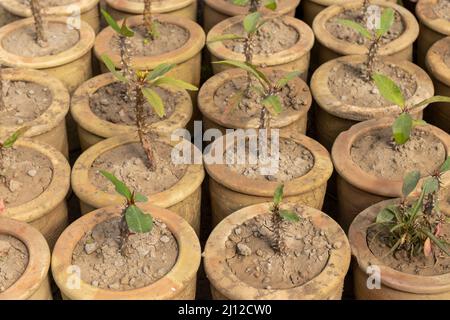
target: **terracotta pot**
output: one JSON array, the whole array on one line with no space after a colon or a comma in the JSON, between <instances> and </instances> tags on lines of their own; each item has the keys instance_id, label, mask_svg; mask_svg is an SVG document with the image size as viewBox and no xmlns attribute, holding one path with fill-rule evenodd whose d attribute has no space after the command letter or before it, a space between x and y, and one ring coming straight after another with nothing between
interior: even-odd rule
<instances>
[{"instance_id":1,"label":"terracotta pot","mask_svg":"<svg viewBox=\"0 0 450 320\"><path fill-rule=\"evenodd\" d=\"M329 33L326 27L327 21L344 11L343 10L361 8L363 0L359 0L340 5L334 5L329 7L318 14L314 20L313 25L313 29L317 40L319 65L336 58L340 56L351 55L362 55L367 53L367 47L364 45L355 44L336 38ZM413 42L417 39L419 32L419 26L414 16L405 8L393 3L389 3L383 0L372 0L371 3L379 5L382 7L391 7L400 14L405 25L405 31L396 39L385 45L379 47L379 55L386 55L395 57L401 60L407 60L412 61L413 55Z\"/></svg>"},{"instance_id":2,"label":"terracotta pot","mask_svg":"<svg viewBox=\"0 0 450 320\"><path fill-rule=\"evenodd\" d=\"M69 109L70 97L68 92L63 83L56 78L44 72L29 69L13 68L6 68L1 71L3 80L16 81L22 81L35 83L48 88L51 93L52 98L51 103L46 111L37 118L31 121L7 126L5 125L0 125L0 136L4 137L10 135L23 126L28 126L32 127L24 135L36 141L43 142L49 144L68 157L68 146L65 117Z\"/></svg>"},{"instance_id":3,"label":"terracotta pot","mask_svg":"<svg viewBox=\"0 0 450 320\"><path fill-rule=\"evenodd\" d=\"M303 19L308 25L312 26L314 18L323 10L332 5L336 4L341 5L353 1L351 0L302 0L301 4L303 15ZM386 1L396 3L398 0L384 0Z\"/></svg>"},{"instance_id":4,"label":"terracotta pot","mask_svg":"<svg viewBox=\"0 0 450 320\"><path fill-rule=\"evenodd\" d=\"M47 17L66 17L65 20L77 21L76 20L79 15L80 19L90 25L97 34L100 30L100 17L98 4L100 0L77 0L65 5L47 7L43 8L43 13L47 19ZM31 17L32 13L29 5L17 0L2 0L1 4L14 20Z\"/></svg>"},{"instance_id":5,"label":"terracotta pot","mask_svg":"<svg viewBox=\"0 0 450 320\"><path fill-rule=\"evenodd\" d=\"M416 6L416 13L420 26L420 32L417 44L417 52L418 64L423 67L425 67L425 58L428 51L435 42L445 37L450 36L450 21L438 17L432 10L432 5L438 2L438 0L419 0Z\"/></svg>"},{"instance_id":6,"label":"terracotta pot","mask_svg":"<svg viewBox=\"0 0 450 320\"><path fill-rule=\"evenodd\" d=\"M53 55L38 57L25 57L8 52L0 45L0 55L5 66L36 69L44 71L62 81L71 93L82 83L92 76L91 55L90 51L94 44L95 34L92 28L85 22L81 20L80 37L79 42L73 47L60 53ZM2 43L4 38L10 33L34 24L33 17L16 21L0 28L0 43ZM45 20L57 23L66 24L67 18L58 17L60 18L47 18Z\"/></svg>"},{"instance_id":7,"label":"terracotta pot","mask_svg":"<svg viewBox=\"0 0 450 320\"><path fill-rule=\"evenodd\" d=\"M101 222L120 216L123 206L116 206L99 209L81 217L69 226L61 236L55 246L52 257L52 275L61 292L63 299L72 300L194 300L196 289L196 277L200 262L200 246L199 241L192 227L183 219L171 211L144 203L141 207L144 211L151 212L153 217L165 223L176 239L179 251L176 263L168 273L156 282L145 287L131 290L121 291L102 289L91 285L80 279L80 288L75 288L68 286L73 275L67 272L72 264L73 251L83 236Z\"/></svg>"},{"instance_id":8,"label":"terracotta pot","mask_svg":"<svg viewBox=\"0 0 450 320\"><path fill-rule=\"evenodd\" d=\"M436 93L437 95L450 96L450 65L445 62L444 58L450 47L450 37L443 38L434 44L428 52L426 59L427 68L432 76ZM426 112L426 120L442 129L448 133L450 133L450 103L436 103L429 107Z\"/></svg>"},{"instance_id":9,"label":"terracotta pot","mask_svg":"<svg viewBox=\"0 0 450 320\"><path fill-rule=\"evenodd\" d=\"M203 126L205 130L212 128L220 129L225 134L226 128L239 129L248 129L252 128L257 129L259 126L259 116L247 121L243 119L235 116L231 112L229 116L223 118L223 113L217 111L219 107L214 103L214 97L217 89L224 85L228 81L242 77L246 77L246 72L240 69L234 69L226 70L215 75L205 82L200 91L198 98L198 106L203 115ZM307 85L301 78L296 78L289 82L297 87L297 93L305 95L304 105L300 106L300 110L293 110L288 112L284 112L271 120L271 128L281 128L281 131L294 136L298 134L306 134L307 114L312 102L312 98ZM267 75L277 71L276 69L267 69ZM280 77L285 74L281 73Z\"/></svg>"},{"instance_id":10,"label":"terracotta pot","mask_svg":"<svg viewBox=\"0 0 450 320\"><path fill-rule=\"evenodd\" d=\"M382 178L363 171L357 163L353 162L350 152L353 143L363 136L375 130L381 130L391 126L393 122L393 118L381 118L365 121L357 124L339 135L334 144L331 152L333 163L338 174L337 181L337 193L339 202L338 221L344 230L348 230L349 227L356 215L373 204L387 199L401 197L403 181ZM420 126L420 130L427 132L433 135L443 143L448 157L450 153L450 136L440 129L431 125Z\"/></svg>"},{"instance_id":11,"label":"terracotta pot","mask_svg":"<svg viewBox=\"0 0 450 320\"><path fill-rule=\"evenodd\" d=\"M302 216L309 218L314 225L326 234L330 242L341 242L342 246L338 249L331 250L329 259L321 273L303 285L289 289L278 290L274 289L262 289L253 287L239 279L232 271L226 261L225 244L234 228L259 215L270 212L271 203L262 203L240 209L224 219L212 232L206 244L204 254L204 264L206 273L211 285L213 299L218 300L323 300L331 299L336 300L341 299L344 279L350 264L350 247L345 234L336 222L319 210L304 206Z\"/></svg>"},{"instance_id":12,"label":"terracotta pot","mask_svg":"<svg viewBox=\"0 0 450 320\"><path fill-rule=\"evenodd\" d=\"M377 108L370 108L359 105L353 105L342 102L341 98L334 95L330 90L328 84L329 78L336 68L343 64L351 64L362 63L366 61L366 56L345 56L329 61L318 68L313 75L311 79L311 88L314 100L317 104L315 116L315 125L318 141L330 151L335 140L340 133L347 130L353 125L361 121L388 116L397 116L400 111L399 107L395 105ZM426 72L412 63L405 60L400 60L395 58L382 56L380 59L387 64L393 64L409 73L416 78L417 89L411 97L407 100L407 105L411 106L433 96L434 92L433 84L430 78ZM423 109L427 106L418 107L411 111L415 119L421 119L423 114Z\"/></svg>"},{"instance_id":13,"label":"terracotta pot","mask_svg":"<svg viewBox=\"0 0 450 320\"><path fill-rule=\"evenodd\" d=\"M152 13L157 14L167 14L179 16L195 21L197 20L197 0L166 0L164 1L152 1ZM106 11L108 11L115 20L119 20L137 15L142 15L144 8L144 1L122 0L106 0Z\"/></svg>"},{"instance_id":14,"label":"terracotta pot","mask_svg":"<svg viewBox=\"0 0 450 320\"><path fill-rule=\"evenodd\" d=\"M96 144L84 152L77 160L73 167L72 180L72 189L80 200L81 212L84 214L96 209L112 205L123 204L123 197L117 194L104 192L93 185L89 179L88 173L93 163L101 154L125 144L140 142L136 133L112 137ZM165 191L155 194L149 195L149 200L151 204L164 208L167 208L183 217L186 221L192 225L196 232L199 232L200 222L201 186L204 177L204 173L202 164L193 164L188 166L187 170L183 177L174 185ZM167 136L156 139L159 141L175 146L179 142L170 141ZM193 147L189 142L185 141L188 144Z\"/></svg>"},{"instance_id":15,"label":"terracotta pot","mask_svg":"<svg viewBox=\"0 0 450 320\"><path fill-rule=\"evenodd\" d=\"M376 217L380 210L388 205L392 204L397 200L388 200L376 204L368 208L359 214L350 226L349 235L349 239L351 246L352 254L356 259L356 263L354 263L354 279L355 295L356 299L373 300L433 300L437 299L450 300L450 273L432 276L426 276L414 275L398 271L386 265L378 258L373 255L367 244L367 228L375 221ZM368 289L367 284L368 278L371 274L366 272L369 266L378 266L381 272L381 285L380 289Z\"/></svg>"},{"instance_id":16,"label":"terracotta pot","mask_svg":"<svg viewBox=\"0 0 450 320\"><path fill-rule=\"evenodd\" d=\"M71 114L77 124L80 143L82 150L85 150L91 146L107 138L111 137L136 132L135 126L130 126L123 124L117 124L104 120L99 117L91 110L90 103L90 97L99 89L110 84L119 81L110 73L106 73L95 77L89 80L79 87L72 98L71 103ZM189 121L192 115L192 104L191 99L186 90L176 88L169 86L164 86L165 89L174 94L178 94L181 96L179 102L171 116L166 119L156 122L151 125L152 131L165 135L170 135L174 130L185 127Z\"/></svg>"},{"instance_id":17,"label":"terracotta pot","mask_svg":"<svg viewBox=\"0 0 450 320\"><path fill-rule=\"evenodd\" d=\"M204 0L203 22L203 26L206 33L207 33L217 24L224 20L234 16L241 15L246 15L248 12L248 7L241 6L232 4L229 0ZM296 8L299 4L301 0L282 0L278 2L277 10L275 10L276 14L283 15L295 16ZM261 8L261 12L265 13L269 13L273 11L271 11L265 8Z\"/></svg>"},{"instance_id":18,"label":"terracotta pot","mask_svg":"<svg viewBox=\"0 0 450 320\"><path fill-rule=\"evenodd\" d=\"M52 300L52 296L48 274L50 266L50 251L47 243L43 236L33 227L26 223L2 217L0 217L0 234L9 235L21 241L27 247L29 258L28 264L24 272L17 281L4 291L0 293L0 300Z\"/></svg>"},{"instance_id":19,"label":"terracotta pot","mask_svg":"<svg viewBox=\"0 0 450 320\"><path fill-rule=\"evenodd\" d=\"M15 16L11 14L11 13L4 9L2 5L0 3L0 27L15 21Z\"/></svg>"},{"instance_id":20,"label":"terracotta pot","mask_svg":"<svg viewBox=\"0 0 450 320\"><path fill-rule=\"evenodd\" d=\"M65 198L69 190L70 184L70 166L65 157L58 151L49 145L27 139L28 138L21 138L16 142L15 146L33 149L49 159L53 167L53 174L52 179L48 187L37 197L30 201L15 207L7 207L4 216L17 220L29 223L43 234L49 244L51 249L58 238L67 225L68 219L68 212Z\"/></svg>"},{"instance_id":21,"label":"terracotta pot","mask_svg":"<svg viewBox=\"0 0 450 320\"><path fill-rule=\"evenodd\" d=\"M284 70L291 71L296 70L301 72L301 77L305 80L307 79L310 57L310 51L314 43L314 35L310 27L300 20L289 16L282 17L284 22L297 31L300 36L299 40L296 44L289 48L273 54L268 55L255 54L253 60L253 65L268 67L276 67ZM229 18L214 26L207 35L207 47L211 57L212 62L223 60L230 60L245 61L244 55L227 48L222 41L208 42L209 41L225 33L228 28L234 25L242 23L245 16L242 15ZM213 64L212 67L214 74L233 68L230 66L219 64Z\"/></svg>"},{"instance_id":22,"label":"terracotta pot","mask_svg":"<svg viewBox=\"0 0 450 320\"><path fill-rule=\"evenodd\" d=\"M244 207L255 204L271 201L275 190L278 186L280 182L256 180L236 173L232 171L224 164L212 164L204 163L209 176L209 183L212 213L212 222L214 226L232 213ZM327 183L333 171L333 167L328 153L325 148L310 138L303 135L289 136L280 132L280 138L292 140L303 146L311 152L314 158L314 166L308 173L302 176L284 183L284 200L289 203L302 204L315 208L321 209L323 204ZM216 139L209 150L204 157L210 156L214 149L218 148L219 144L223 144L223 150L225 150L236 141L230 134ZM246 136L257 138L255 133L250 133Z\"/></svg>"},{"instance_id":23,"label":"terracotta pot","mask_svg":"<svg viewBox=\"0 0 450 320\"><path fill-rule=\"evenodd\" d=\"M163 62L166 63L178 64L167 75L183 80L196 86L199 86L200 80L201 58L201 51L205 42L205 34L199 25L189 19L170 15L157 15L156 17L159 21L177 25L189 31L190 36L187 42L181 47L173 51L159 55L151 56L133 56L132 61L133 68L141 70L151 70ZM100 32L95 41L94 52L101 65L101 69L104 73L108 72L100 58L102 54L107 54L118 68L120 67L120 58L119 54L112 51L110 47L115 33L111 27L107 27ZM133 16L127 20L128 26L133 27L141 25L143 20L143 16Z\"/></svg>"}]
</instances>

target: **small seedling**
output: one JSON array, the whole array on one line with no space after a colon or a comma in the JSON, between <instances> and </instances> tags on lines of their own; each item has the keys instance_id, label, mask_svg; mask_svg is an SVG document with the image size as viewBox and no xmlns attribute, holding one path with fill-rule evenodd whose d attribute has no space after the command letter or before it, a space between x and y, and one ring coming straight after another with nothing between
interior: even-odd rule
<instances>
[{"instance_id":1,"label":"small seedling","mask_svg":"<svg viewBox=\"0 0 450 320\"><path fill-rule=\"evenodd\" d=\"M6 149L12 148L16 142L24 133L30 129L29 125L21 128L16 131L4 141L2 142L0 142L0 152Z\"/></svg>"},{"instance_id":2,"label":"small seedling","mask_svg":"<svg viewBox=\"0 0 450 320\"><path fill-rule=\"evenodd\" d=\"M46 47L48 46L46 24L42 16L42 9L41 5L40 0L31 0L31 4L30 2L32 14L34 21L36 33L36 41L38 45L42 47Z\"/></svg>"},{"instance_id":3,"label":"small seedling","mask_svg":"<svg viewBox=\"0 0 450 320\"><path fill-rule=\"evenodd\" d=\"M385 8L380 18L379 28L373 31L369 30L360 24L352 20L340 19L337 21L341 24L347 26L351 28L369 40L368 53L367 59L364 65L362 72L363 79L366 81L371 81L374 71L374 67L378 52L381 42L382 37L389 31L392 26L394 22L394 10L391 8Z\"/></svg>"},{"instance_id":4,"label":"small seedling","mask_svg":"<svg viewBox=\"0 0 450 320\"><path fill-rule=\"evenodd\" d=\"M395 120L392 126L393 137L396 144L401 145L405 143L410 139L411 133L414 127L420 125L426 125L426 122L422 120L416 120L412 118L410 111L432 103L441 102L450 102L450 97L442 96L435 96L424 100L410 107L406 105L406 101L401 90L393 80L381 74L373 74L373 80L380 93L385 99L399 107L401 111L400 115Z\"/></svg>"},{"instance_id":5,"label":"small seedling","mask_svg":"<svg viewBox=\"0 0 450 320\"><path fill-rule=\"evenodd\" d=\"M159 37L159 33L158 24L153 18L152 11L152 0L144 0L144 6L143 17L144 25L149 36L151 40L153 40Z\"/></svg>"},{"instance_id":6,"label":"small seedling","mask_svg":"<svg viewBox=\"0 0 450 320\"><path fill-rule=\"evenodd\" d=\"M294 212L290 210L282 209L280 207L282 201L284 185L282 184L277 187L274 194L273 200L273 204L271 208L274 237L272 246L275 252L281 254L286 254L287 250L287 245L285 239L286 227L286 223L290 223L297 222L300 220L299 216Z\"/></svg>"},{"instance_id":7,"label":"small seedling","mask_svg":"<svg viewBox=\"0 0 450 320\"><path fill-rule=\"evenodd\" d=\"M261 129L270 128L270 116L276 116L282 112L282 103L278 95L285 86L292 80L300 75L300 71L293 71L288 73L276 82L273 82L266 77L266 75L255 66L249 63L230 60L226 60L224 61L213 62L220 64L225 64L242 69L248 73L256 79L257 79L257 84L251 86L251 89L256 91L261 98L262 107L260 115L260 123L259 128ZM237 93L238 97L243 95L243 91ZM227 112L236 106L237 104L231 106Z\"/></svg>"},{"instance_id":8,"label":"small seedling","mask_svg":"<svg viewBox=\"0 0 450 320\"><path fill-rule=\"evenodd\" d=\"M411 257L416 256L421 252L427 257L433 252L433 244L449 256L449 244L440 238L443 224L446 223L446 216L439 211L438 197L438 193L440 189L442 174L450 170L450 158L449 156L437 172L425 180L422 186L420 196L412 198L410 195L416 188L420 179L420 171L414 171L406 174L403 182L402 193L402 199L398 205L391 205L383 209L378 213L375 224L385 226L389 233L389 244L391 248L387 255L399 250L405 250Z\"/></svg>"},{"instance_id":9,"label":"small seedling","mask_svg":"<svg viewBox=\"0 0 450 320\"><path fill-rule=\"evenodd\" d=\"M121 181L111 173L104 171L100 171L102 175L110 181L115 187L116 192L124 197L126 201L124 208L121 215L121 219L119 227L120 231L120 249L123 254L125 250L127 241L129 236L134 233L145 233L150 232L153 226L153 219L151 215L144 212L135 204L139 202L146 202L148 201L147 197L134 191L132 193L125 183Z\"/></svg>"},{"instance_id":10,"label":"small seedling","mask_svg":"<svg viewBox=\"0 0 450 320\"><path fill-rule=\"evenodd\" d=\"M250 4L249 11L250 12L252 13L258 11L263 4L265 8L272 10L276 10L277 6L277 0L233 0L233 4L241 6L246 6Z\"/></svg>"}]
</instances>

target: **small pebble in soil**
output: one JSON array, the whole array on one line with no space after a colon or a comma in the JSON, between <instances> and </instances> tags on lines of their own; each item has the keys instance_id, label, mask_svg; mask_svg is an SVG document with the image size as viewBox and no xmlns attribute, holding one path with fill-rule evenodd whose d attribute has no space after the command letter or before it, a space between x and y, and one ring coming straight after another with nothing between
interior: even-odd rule
<instances>
[{"instance_id":1,"label":"small pebble in soil","mask_svg":"<svg viewBox=\"0 0 450 320\"><path fill-rule=\"evenodd\" d=\"M247 244L239 243L236 248L237 248L237 253L243 256L248 256L252 254L251 248L246 245Z\"/></svg>"}]
</instances>

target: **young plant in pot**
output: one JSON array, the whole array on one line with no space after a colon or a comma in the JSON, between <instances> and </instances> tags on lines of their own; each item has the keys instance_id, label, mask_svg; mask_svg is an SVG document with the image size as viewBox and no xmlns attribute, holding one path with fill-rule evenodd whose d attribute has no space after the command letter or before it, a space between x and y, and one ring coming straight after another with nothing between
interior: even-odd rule
<instances>
[{"instance_id":1,"label":"young plant in pot","mask_svg":"<svg viewBox=\"0 0 450 320\"><path fill-rule=\"evenodd\" d=\"M450 150L450 141L447 134L434 126L427 125L425 121L414 119L410 110L436 102L450 101L449 97L435 96L411 105L407 104L401 90L396 83L386 76L377 73L373 75L373 79L380 93L384 98L397 106L400 112L396 118L382 118L362 122L341 133L333 145L332 156L338 174L337 187L339 202L339 212L338 219L345 230L357 214L374 203L387 199L398 197L401 186L401 178L405 171L416 170L423 172L431 172L442 165Z\"/></svg>"},{"instance_id":2,"label":"young plant in pot","mask_svg":"<svg viewBox=\"0 0 450 320\"><path fill-rule=\"evenodd\" d=\"M101 171L101 174L113 184L117 193L125 199L125 205L108 207L91 212L73 223L60 238L54 249L52 260L52 274L65 299L144 299L148 300L171 299L194 299L196 274L200 261L200 247L194 231L182 218L167 210L146 204L147 197L131 189L123 182L109 172ZM76 288L67 281L67 268L71 265L80 268L80 287Z\"/></svg>"},{"instance_id":3,"label":"young plant in pot","mask_svg":"<svg viewBox=\"0 0 450 320\"><path fill-rule=\"evenodd\" d=\"M263 203L246 207L235 212L223 220L212 232L205 247L204 256L205 270L210 281L213 299L251 300L264 299L268 300L287 299L341 299L343 280L350 264L350 252L348 242L342 229L330 218L318 210L306 206L282 203L284 185L277 185L271 203Z\"/></svg>"},{"instance_id":4,"label":"young plant in pot","mask_svg":"<svg viewBox=\"0 0 450 320\"><path fill-rule=\"evenodd\" d=\"M134 106L137 97L133 87L138 80L137 76L138 72L134 70L131 41L135 33L124 24L120 26L106 11L102 11L103 16L118 36L117 42L120 49L120 72L115 70L110 58L106 58L103 64L115 72L100 75L89 80L79 87L72 98L71 113L78 125L80 142L83 150L106 138L129 133L136 131L133 127L136 123L136 114ZM152 105L146 104L139 117L145 119L146 125L153 131L163 134L171 134L174 130L185 127L191 118L193 110L191 98L185 89L196 90L194 86L168 77L164 74L160 76L156 83L149 81L146 85L154 96L159 95L167 111L161 116L153 111ZM176 66L167 64L167 72ZM152 42L150 34L148 40Z\"/></svg>"},{"instance_id":5,"label":"young plant in pot","mask_svg":"<svg viewBox=\"0 0 450 320\"><path fill-rule=\"evenodd\" d=\"M450 292L448 288L450 277L448 269L450 265L450 245L448 212L441 212L439 205L439 192L442 185L443 174L450 170L450 158L447 158L443 165L422 181L421 190L415 192L422 174L418 171L413 171L406 174L403 181L402 192L402 199L381 202L367 209L360 213L350 227L349 237L353 253L357 260L355 275L355 294L357 299L448 299ZM366 270L369 265L376 266L381 274L381 287L377 290L368 290Z\"/></svg>"},{"instance_id":6,"label":"young plant in pot","mask_svg":"<svg viewBox=\"0 0 450 320\"><path fill-rule=\"evenodd\" d=\"M232 3L236 5L243 6L249 6L249 12L252 13L257 12L260 8L264 7L270 10L276 10L277 8L277 0L232 0Z\"/></svg>"}]
</instances>

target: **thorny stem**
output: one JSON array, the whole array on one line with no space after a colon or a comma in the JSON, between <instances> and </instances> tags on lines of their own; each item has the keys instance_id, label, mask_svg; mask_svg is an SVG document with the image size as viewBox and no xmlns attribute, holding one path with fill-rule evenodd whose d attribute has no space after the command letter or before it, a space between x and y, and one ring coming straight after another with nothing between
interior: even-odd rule
<instances>
[{"instance_id":1,"label":"thorny stem","mask_svg":"<svg viewBox=\"0 0 450 320\"><path fill-rule=\"evenodd\" d=\"M153 23L152 10L151 8L152 4L152 0L144 0L144 9L143 14L144 24L147 31L147 34L149 34L153 40Z\"/></svg>"},{"instance_id":2,"label":"thorny stem","mask_svg":"<svg viewBox=\"0 0 450 320\"><path fill-rule=\"evenodd\" d=\"M272 248L273 246L274 251L282 255L286 254L287 250L287 246L284 235L285 233L284 222L281 216L279 211L280 211L279 205L274 205L272 211L272 221L274 234Z\"/></svg>"},{"instance_id":3,"label":"thorny stem","mask_svg":"<svg viewBox=\"0 0 450 320\"><path fill-rule=\"evenodd\" d=\"M148 163L148 167L150 171L156 171L156 165L150 139L146 134L144 128L145 127L144 110L145 99L141 89L142 85L138 84L136 87L136 101L135 106L136 120L136 124L138 132L139 139L147 157Z\"/></svg>"},{"instance_id":4,"label":"thorny stem","mask_svg":"<svg viewBox=\"0 0 450 320\"><path fill-rule=\"evenodd\" d=\"M252 64L253 60L254 39L253 36L255 35L252 33L253 34L248 34L244 41L244 51L245 59L246 63ZM247 84L246 93L247 97L249 95L252 81L252 77L250 72L247 72Z\"/></svg>"},{"instance_id":5,"label":"thorny stem","mask_svg":"<svg viewBox=\"0 0 450 320\"><path fill-rule=\"evenodd\" d=\"M131 68L131 58L130 41L126 36L119 35L119 45L120 55L121 61L120 61L122 73L124 77L128 80L127 90L130 101L135 101L135 93L133 89L134 78L134 74Z\"/></svg>"},{"instance_id":6,"label":"thorny stem","mask_svg":"<svg viewBox=\"0 0 450 320\"><path fill-rule=\"evenodd\" d=\"M377 37L371 43L369 47L368 56L366 61L364 65L363 76L364 80L369 81L372 79L372 76L374 72L374 68L376 59L380 45L381 37Z\"/></svg>"},{"instance_id":7,"label":"thorny stem","mask_svg":"<svg viewBox=\"0 0 450 320\"><path fill-rule=\"evenodd\" d=\"M35 24L36 34L36 40L39 46L43 47L47 47L48 45L46 34L46 26L41 14L41 10L42 10L39 0L31 0L31 9Z\"/></svg>"},{"instance_id":8,"label":"thorny stem","mask_svg":"<svg viewBox=\"0 0 450 320\"><path fill-rule=\"evenodd\" d=\"M261 0L251 0L250 5L249 12L254 13L252 12L257 12L261 4Z\"/></svg>"},{"instance_id":9,"label":"thorny stem","mask_svg":"<svg viewBox=\"0 0 450 320\"><path fill-rule=\"evenodd\" d=\"M130 233L126 220L125 216L125 212L127 208L126 206L123 211L121 216L121 220L119 224L120 237L120 241L119 245L120 247L120 251L122 255L125 255L126 244Z\"/></svg>"}]
</instances>

